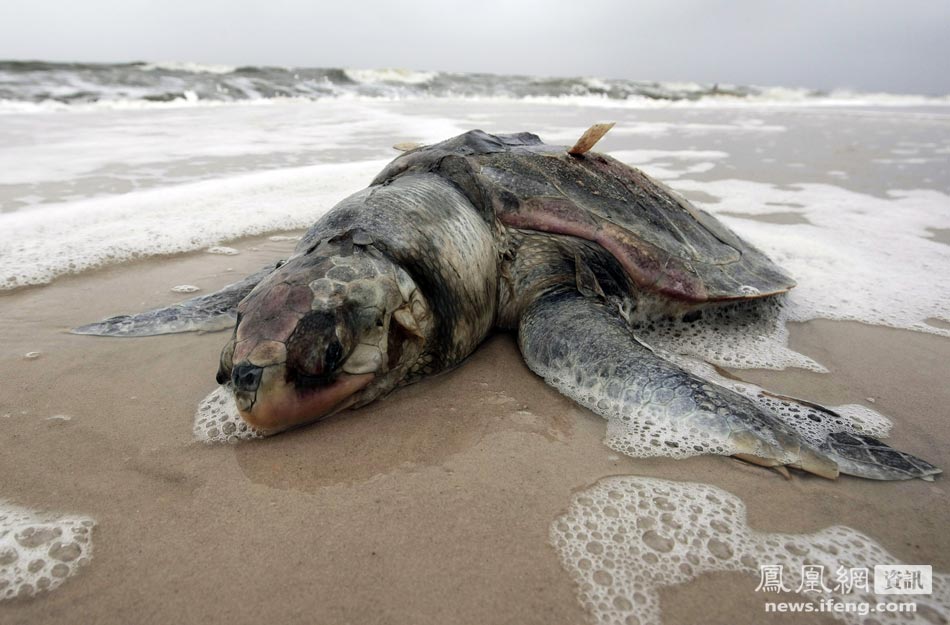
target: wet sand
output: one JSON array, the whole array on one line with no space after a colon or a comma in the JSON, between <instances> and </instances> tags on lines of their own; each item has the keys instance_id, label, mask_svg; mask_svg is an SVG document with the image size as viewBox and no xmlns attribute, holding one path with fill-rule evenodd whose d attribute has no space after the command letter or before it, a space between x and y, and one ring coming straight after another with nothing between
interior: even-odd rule
<instances>
[{"instance_id":1,"label":"wet sand","mask_svg":"<svg viewBox=\"0 0 950 625\"><path fill-rule=\"evenodd\" d=\"M52 593L0 603L0 623L232 623L581 624L587 617L549 539L550 523L567 510L572 496L609 475L636 475L715 485L743 499L752 529L770 532L808 532L843 524L869 535L898 559L950 572L950 492L942 475L934 482L881 483L846 477L834 482L795 473L792 480L730 458L632 459L603 446L606 423L547 386L524 366L512 336L495 335L459 369L396 392L384 401L278 437L234 445L204 446L191 437L196 405L211 391L225 332L121 340L69 335L68 328L116 314L165 305L182 299L170 287L194 283L206 294L288 254L294 243L258 237L225 244L241 250L237 257L195 253L123 264L0 295L0 497L31 509L88 515L96 519L93 561ZM899 140L928 145L950 127L947 116L876 110L593 110L583 107L421 101L385 104L386 110L420 118L420 128L443 116L490 131L522 129L528 119L544 127L546 140L571 139L590 122L616 118L622 123L604 139L603 150L722 150L731 155L713 170L688 175L699 182L733 177L782 185L823 183L884 197L891 188L950 190L945 162L905 168L886 161ZM950 338L887 328L821 320L790 325L790 346L825 365L831 372L735 370L729 373L774 391L828 404L861 403L883 412L896 422L889 442L944 468L950 467ZM135 120L179 139L219 118L239 143L249 115L286 123L268 137L298 137L298 119L312 119L314 108L290 104L262 112L245 111L231 119L219 111L98 113L68 117L7 117L6 127L57 140L54 125L68 125L66 136L107 135ZM151 175L150 138L122 170L139 188L309 163L308 157L343 161L390 156L387 145L420 137L371 135L353 138L346 152L328 155L323 143L283 146L252 157L181 160ZM718 572L661 592L664 624L832 623L830 617L766 614L755 576ZM0 185L0 210L15 210L35 192L44 200L122 191L122 180L97 181L95 170L74 182L41 181L35 189ZM801 223L797 205L776 203L767 214L736 216L781 225ZM63 159L40 143L35 165L39 172ZM715 204L720 198L692 189L689 198ZM929 235L944 243L946 231L935 228ZM682 169L658 159L651 167Z\"/></svg>"},{"instance_id":2,"label":"wet sand","mask_svg":"<svg viewBox=\"0 0 950 625\"><path fill-rule=\"evenodd\" d=\"M778 474L728 458L636 459L618 455L602 445L606 422L550 389L523 365L511 336L494 336L459 369L399 391L375 405L263 441L207 447L191 440L194 407L215 385L213 378L224 333L110 340L66 334L68 327L111 314L178 301L170 287L189 282L210 291L285 254L294 244L258 238L234 243L242 254L230 257L199 253L105 269L38 288L0 295L0 358L3 497L30 508L89 514L96 519L94 560L55 591L32 600L16 600L0 605L3 623L224 623L581 623L586 617L547 537L551 521L565 511L572 495L606 476L632 474L713 484L737 495L748 505L750 526L761 531L806 532L841 523L868 534L901 560L950 570L950 538L944 530L950 503L943 477L934 482L879 483L846 477L834 482L797 474L788 482ZM944 467L950 466L950 430L948 426L950 339L853 323L816 321L791 326L791 346L827 365L831 374L740 370L733 374L776 391L828 403L862 402L895 418L891 442ZM716 573L662 592L664 623L761 623L765 616L754 576ZM833 622L784 615L768 622ZM23 359L30 350L42 352L36 360Z\"/></svg>"}]
</instances>

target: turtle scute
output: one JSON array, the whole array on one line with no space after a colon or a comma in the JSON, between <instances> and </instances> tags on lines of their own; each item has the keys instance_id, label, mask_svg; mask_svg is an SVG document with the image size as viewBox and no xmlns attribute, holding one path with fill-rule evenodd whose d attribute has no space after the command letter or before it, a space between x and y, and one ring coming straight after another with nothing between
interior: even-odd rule
<instances>
[{"instance_id":1,"label":"turtle scute","mask_svg":"<svg viewBox=\"0 0 950 625\"><path fill-rule=\"evenodd\" d=\"M397 178L424 173L440 174L462 191L483 216L511 228L574 236L597 243L612 254L639 287L692 303L757 298L785 292L796 283L758 249L738 237L717 219L637 169L601 153L569 154L565 147L548 145L532 134L493 135L476 129L448 140L398 157L375 178L373 185L389 184Z\"/></svg>"}]
</instances>

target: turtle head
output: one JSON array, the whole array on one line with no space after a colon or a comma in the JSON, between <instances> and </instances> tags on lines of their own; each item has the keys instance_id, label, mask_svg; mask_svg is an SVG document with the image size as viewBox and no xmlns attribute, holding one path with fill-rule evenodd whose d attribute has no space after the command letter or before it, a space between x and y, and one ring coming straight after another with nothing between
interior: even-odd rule
<instances>
[{"instance_id":1,"label":"turtle head","mask_svg":"<svg viewBox=\"0 0 950 625\"><path fill-rule=\"evenodd\" d=\"M262 281L239 305L237 323L232 338L222 352L217 382L231 384L240 414L252 426L269 434L328 416L346 408L363 405L395 387L420 359L426 340L429 316L425 300L408 274L371 246L358 246L347 240L346 245L323 243L317 248L291 258Z\"/></svg>"}]
</instances>

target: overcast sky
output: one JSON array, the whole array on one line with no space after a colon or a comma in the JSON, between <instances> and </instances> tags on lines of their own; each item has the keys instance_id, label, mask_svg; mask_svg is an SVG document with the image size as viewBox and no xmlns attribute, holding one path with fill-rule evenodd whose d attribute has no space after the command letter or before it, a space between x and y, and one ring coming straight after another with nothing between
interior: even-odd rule
<instances>
[{"instance_id":1,"label":"overcast sky","mask_svg":"<svg viewBox=\"0 0 950 625\"><path fill-rule=\"evenodd\" d=\"M367 0L266 0L0 0L0 58L115 62L137 60L160 61L193 61L222 64L423 69L568 76L581 75L667 81L687 81L836 88L936 94L950 94L950 0L625 0L395 0L371 2Z\"/></svg>"}]
</instances>

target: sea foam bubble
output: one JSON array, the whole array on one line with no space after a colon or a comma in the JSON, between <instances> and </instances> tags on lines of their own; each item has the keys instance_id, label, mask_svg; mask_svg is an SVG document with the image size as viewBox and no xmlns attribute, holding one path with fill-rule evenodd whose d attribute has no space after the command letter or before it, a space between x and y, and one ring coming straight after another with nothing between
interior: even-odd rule
<instances>
[{"instance_id":1,"label":"sea foam bubble","mask_svg":"<svg viewBox=\"0 0 950 625\"><path fill-rule=\"evenodd\" d=\"M170 289L172 292L179 293L192 293L202 290L197 286L188 284L184 284L175 286Z\"/></svg>"},{"instance_id":2,"label":"sea foam bubble","mask_svg":"<svg viewBox=\"0 0 950 625\"><path fill-rule=\"evenodd\" d=\"M631 476L607 478L573 497L569 510L551 524L549 537L563 565L577 583L578 599L598 625L659 625L661 621L659 589L689 582L705 573L726 571L749 573L747 591L755 593L757 576L761 585L763 567L782 567L781 585L790 592L798 592L795 600L814 603L833 598L836 602L877 604L883 598L873 593L873 566L902 563L873 539L847 526L832 526L811 534L761 533L748 527L745 504L732 494L713 486ZM939 623L950 608L950 575L935 573L932 595L914 595L918 613L881 612L873 615L880 624ZM869 569L869 590L845 584L841 571ZM823 580L818 592L804 592L813 585L801 575L804 566L823 567ZM857 612L828 612L849 625L871 622ZM763 601L773 600L774 594L762 592Z\"/></svg>"},{"instance_id":3,"label":"sea foam bubble","mask_svg":"<svg viewBox=\"0 0 950 625\"><path fill-rule=\"evenodd\" d=\"M232 389L227 385L220 385L200 402L194 418L193 434L196 440L207 444L220 443L235 443L241 440L260 438L262 434L247 424L240 415L234 400Z\"/></svg>"},{"instance_id":4,"label":"sea foam bubble","mask_svg":"<svg viewBox=\"0 0 950 625\"><path fill-rule=\"evenodd\" d=\"M784 297L738 303L705 309L689 320L679 317L648 315L631 317L634 332L642 342L669 352L693 356L722 367L771 369L800 368L820 373L828 372L822 364L788 347L789 332L786 325L789 318L789 310Z\"/></svg>"},{"instance_id":5,"label":"sea foam bubble","mask_svg":"<svg viewBox=\"0 0 950 625\"><path fill-rule=\"evenodd\" d=\"M38 593L55 589L90 561L93 549L92 534L95 521L87 516L59 515L35 512L0 499L0 600L31 597Z\"/></svg>"},{"instance_id":6,"label":"sea foam bubble","mask_svg":"<svg viewBox=\"0 0 950 625\"><path fill-rule=\"evenodd\" d=\"M232 247L224 246L212 246L205 250L208 253L213 254L230 256L237 255L241 252L237 249Z\"/></svg>"}]
</instances>

